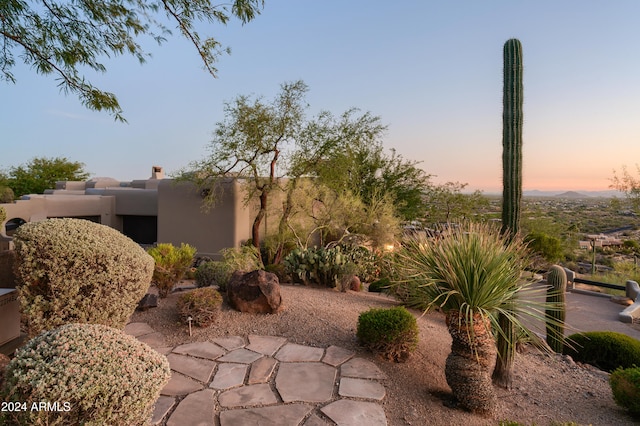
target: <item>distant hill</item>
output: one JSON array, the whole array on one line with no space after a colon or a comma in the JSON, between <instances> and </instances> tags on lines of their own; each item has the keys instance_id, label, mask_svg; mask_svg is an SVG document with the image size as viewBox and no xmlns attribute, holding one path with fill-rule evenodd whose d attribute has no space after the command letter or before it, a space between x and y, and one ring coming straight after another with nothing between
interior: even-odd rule
<instances>
[{"instance_id":1,"label":"distant hill","mask_svg":"<svg viewBox=\"0 0 640 426\"><path fill-rule=\"evenodd\" d=\"M568 191L563 193L555 195L555 197L559 198L572 199L591 198L591 196L590 195L586 195L575 191Z\"/></svg>"},{"instance_id":2,"label":"distant hill","mask_svg":"<svg viewBox=\"0 0 640 426\"><path fill-rule=\"evenodd\" d=\"M529 190L523 191L523 196L532 197L546 197L569 198L590 198L594 197L611 198L615 197L620 198L624 198L625 194L621 192L614 190L590 191L551 191Z\"/></svg>"}]
</instances>

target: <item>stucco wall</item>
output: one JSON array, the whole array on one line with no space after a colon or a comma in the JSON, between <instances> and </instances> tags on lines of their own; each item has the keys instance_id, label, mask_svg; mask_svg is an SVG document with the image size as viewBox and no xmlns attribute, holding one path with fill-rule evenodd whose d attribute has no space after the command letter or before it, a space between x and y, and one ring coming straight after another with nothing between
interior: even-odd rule
<instances>
[{"instance_id":1,"label":"stucco wall","mask_svg":"<svg viewBox=\"0 0 640 426\"><path fill-rule=\"evenodd\" d=\"M244 199L241 186L236 180L228 180L221 184L223 189L222 193L214 206L207 210L202 208L203 198L195 185L184 182L177 183L171 180L162 180L158 187L158 242L175 244L187 243L193 246L198 250L198 254L217 258L219 250L229 247L237 247L243 242L250 238L250 228L251 224L249 209L244 207Z\"/></svg>"}]
</instances>

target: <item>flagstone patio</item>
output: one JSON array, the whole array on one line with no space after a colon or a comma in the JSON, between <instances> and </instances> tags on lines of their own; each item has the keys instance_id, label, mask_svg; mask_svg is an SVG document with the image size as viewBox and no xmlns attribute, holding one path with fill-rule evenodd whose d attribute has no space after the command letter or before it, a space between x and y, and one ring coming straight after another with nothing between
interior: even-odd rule
<instances>
[{"instance_id":1,"label":"flagstone patio","mask_svg":"<svg viewBox=\"0 0 640 426\"><path fill-rule=\"evenodd\" d=\"M145 323L130 323L124 330L167 356L173 374L156 403L152 423L170 426L208 425L233 426L328 426L387 425L385 413L379 402L385 398L384 374L374 363L355 356L354 352L335 346L320 348L290 343L284 337L251 335L217 338L212 341L188 343L173 348L167 347L161 334Z\"/></svg>"}]
</instances>

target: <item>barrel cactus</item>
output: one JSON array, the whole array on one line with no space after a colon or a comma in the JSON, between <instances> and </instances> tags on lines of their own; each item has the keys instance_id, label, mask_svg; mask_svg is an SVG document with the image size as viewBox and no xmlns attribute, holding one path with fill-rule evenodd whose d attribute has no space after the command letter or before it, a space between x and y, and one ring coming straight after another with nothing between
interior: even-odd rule
<instances>
[{"instance_id":1,"label":"barrel cactus","mask_svg":"<svg viewBox=\"0 0 640 426\"><path fill-rule=\"evenodd\" d=\"M567 283L567 277L564 268L558 265L553 265L549 271L547 277L548 287L546 300L547 304L546 315L547 320L546 325L546 341L553 350L558 353L562 353L564 345L564 324L566 313L566 305L565 298Z\"/></svg>"}]
</instances>

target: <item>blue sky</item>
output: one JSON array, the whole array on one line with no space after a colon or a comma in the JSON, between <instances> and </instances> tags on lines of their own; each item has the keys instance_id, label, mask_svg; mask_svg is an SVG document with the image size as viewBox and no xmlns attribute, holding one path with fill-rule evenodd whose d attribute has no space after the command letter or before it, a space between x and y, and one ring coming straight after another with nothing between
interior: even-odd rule
<instances>
[{"instance_id":1,"label":"blue sky","mask_svg":"<svg viewBox=\"0 0 640 426\"><path fill-rule=\"evenodd\" d=\"M389 128L383 143L408 159L420 161L420 166L438 183L457 181L470 184L468 188L494 192L501 190L502 46L507 39L515 37L523 43L525 104L524 151L524 188L546 190L607 190L614 170L626 165L633 171L640 158L640 3L635 0L476 1L267 0L262 15L244 26L236 22L207 29L233 50L231 55L221 57L217 80L204 71L191 44L176 35L160 46L145 42L153 56L144 66L125 56L107 62L107 74L87 76L103 89L116 92L129 124L116 123L108 114L86 110L75 97L60 93L52 76L40 76L24 65L14 68L17 84L0 82L0 133L3 154L0 158L0 170L23 163L36 156L62 156L84 163L92 176L108 176L123 180L148 178L153 165L162 165L169 174L204 156L215 124L222 119L223 102L245 93L273 98L282 82L303 79L308 85L309 116L326 109L338 114L354 106L379 116Z\"/></svg>"}]
</instances>

